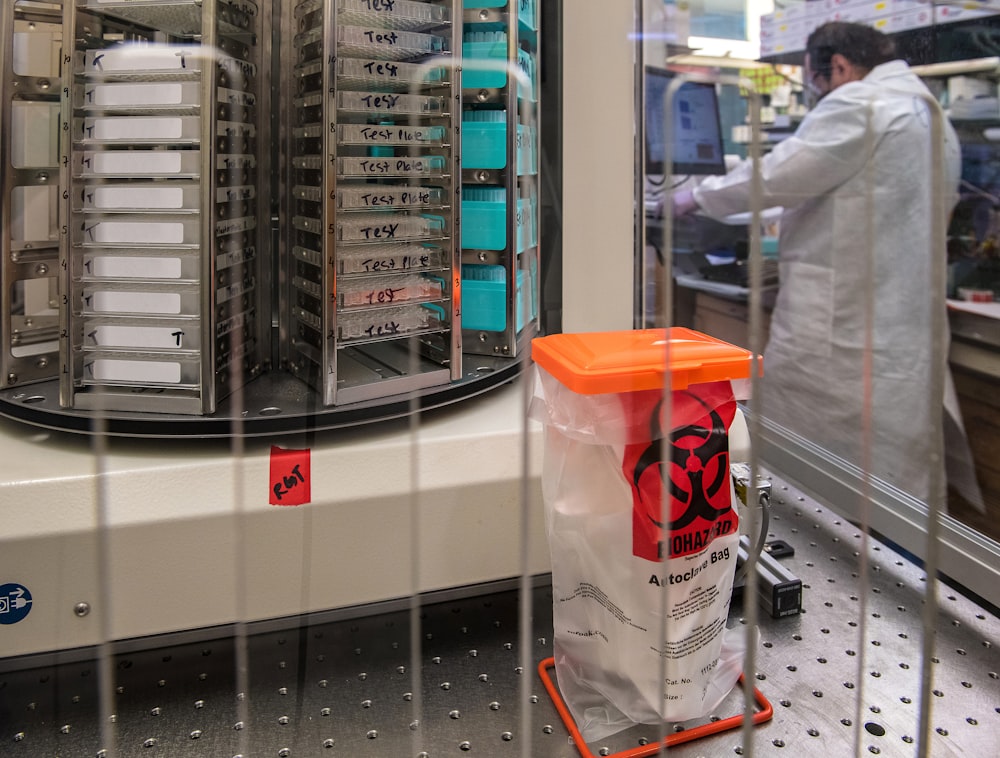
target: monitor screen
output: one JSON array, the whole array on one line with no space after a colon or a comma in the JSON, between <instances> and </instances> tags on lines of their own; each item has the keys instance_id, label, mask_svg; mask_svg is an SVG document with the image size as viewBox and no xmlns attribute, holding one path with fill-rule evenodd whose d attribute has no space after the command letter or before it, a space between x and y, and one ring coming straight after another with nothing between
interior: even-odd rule
<instances>
[{"instance_id":1,"label":"monitor screen","mask_svg":"<svg viewBox=\"0 0 1000 758\"><path fill-rule=\"evenodd\" d=\"M672 166L669 171L664 168L665 155L664 144L667 134L664 122L664 103L668 86L676 74L667 70L646 65L644 94L646 162L647 174L699 175L725 174L724 147L716 88L712 83L684 82L673 98L673 122L670 134L672 141Z\"/></svg>"}]
</instances>

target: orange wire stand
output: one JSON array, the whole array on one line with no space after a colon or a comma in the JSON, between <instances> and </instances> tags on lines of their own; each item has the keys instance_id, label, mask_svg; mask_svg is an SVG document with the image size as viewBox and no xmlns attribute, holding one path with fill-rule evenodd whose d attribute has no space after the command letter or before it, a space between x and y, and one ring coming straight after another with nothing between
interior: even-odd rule
<instances>
[{"instance_id":1,"label":"orange wire stand","mask_svg":"<svg viewBox=\"0 0 1000 758\"><path fill-rule=\"evenodd\" d=\"M659 753L663 746L670 747L740 727L743 721L743 715L739 714L668 735L660 742L629 749L612 754L609 758L643 758ZM549 670L555 667L555 661L552 656L541 661L538 666L538 673L558 712L569 732L582 758L596 758L585 742L555 683L549 674ZM752 717L753 724L758 725L772 719L773 709L770 703L757 688L753 688L754 697L759 710L755 711ZM745 677L741 674L738 681L743 686Z\"/></svg>"}]
</instances>

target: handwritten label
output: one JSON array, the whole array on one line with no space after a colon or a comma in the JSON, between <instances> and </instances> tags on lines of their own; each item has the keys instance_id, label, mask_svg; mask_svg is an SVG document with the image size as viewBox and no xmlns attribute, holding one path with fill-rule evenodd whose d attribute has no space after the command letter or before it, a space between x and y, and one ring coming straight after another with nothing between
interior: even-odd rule
<instances>
[{"instance_id":1,"label":"handwritten label","mask_svg":"<svg viewBox=\"0 0 1000 758\"><path fill-rule=\"evenodd\" d=\"M385 95L364 95L360 98L362 103L368 108L387 110L391 110L395 108L399 102L400 96L387 94Z\"/></svg>"},{"instance_id":2,"label":"handwritten label","mask_svg":"<svg viewBox=\"0 0 1000 758\"><path fill-rule=\"evenodd\" d=\"M392 303L395 299L397 294L404 291L406 288L387 288L366 293L363 298L367 303L372 305L379 304L385 304Z\"/></svg>"},{"instance_id":3,"label":"handwritten label","mask_svg":"<svg viewBox=\"0 0 1000 758\"><path fill-rule=\"evenodd\" d=\"M394 224L388 224L372 227L362 227L360 230L366 240L373 239L391 239L395 238L399 223Z\"/></svg>"},{"instance_id":4,"label":"handwritten label","mask_svg":"<svg viewBox=\"0 0 1000 758\"><path fill-rule=\"evenodd\" d=\"M363 64L363 68L371 75L382 76L386 76L390 78L397 78L399 74L399 66L393 63L377 61L368 61Z\"/></svg>"},{"instance_id":5,"label":"handwritten label","mask_svg":"<svg viewBox=\"0 0 1000 758\"><path fill-rule=\"evenodd\" d=\"M368 337L375 337L399 334L401 329L401 324L393 321L388 321L384 323L373 324L364 330L364 334Z\"/></svg>"},{"instance_id":6,"label":"handwritten label","mask_svg":"<svg viewBox=\"0 0 1000 758\"><path fill-rule=\"evenodd\" d=\"M399 127L395 126L389 127L367 127L360 127L360 134L363 140L371 142L414 142L427 141L431 139L424 130L419 128Z\"/></svg>"},{"instance_id":7,"label":"handwritten label","mask_svg":"<svg viewBox=\"0 0 1000 758\"><path fill-rule=\"evenodd\" d=\"M398 158L400 159L360 160L357 165L360 173L368 175L377 174L406 173L418 174L429 173L429 165L421 159Z\"/></svg>"},{"instance_id":8,"label":"handwritten label","mask_svg":"<svg viewBox=\"0 0 1000 758\"><path fill-rule=\"evenodd\" d=\"M404 191L398 196L392 193L364 193L361 197L361 204L367 207L374 207L400 205L425 205L430 203L431 196L429 190L422 190L418 191Z\"/></svg>"},{"instance_id":9,"label":"handwritten label","mask_svg":"<svg viewBox=\"0 0 1000 758\"><path fill-rule=\"evenodd\" d=\"M389 46L395 46L399 41L399 35L394 31L388 32L364 31L363 34L367 39L369 43L378 44L383 44Z\"/></svg>"},{"instance_id":10,"label":"handwritten label","mask_svg":"<svg viewBox=\"0 0 1000 758\"><path fill-rule=\"evenodd\" d=\"M270 453L269 504L280 506L297 506L311 502L311 479L310 450L289 450L271 446Z\"/></svg>"},{"instance_id":11,"label":"handwritten label","mask_svg":"<svg viewBox=\"0 0 1000 758\"><path fill-rule=\"evenodd\" d=\"M424 255L412 256L410 255L403 255L405 256L377 259L365 259L362 263L363 270L366 272L374 272L398 270L406 270L420 268L427 268L430 264L430 255Z\"/></svg>"}]
</instances>

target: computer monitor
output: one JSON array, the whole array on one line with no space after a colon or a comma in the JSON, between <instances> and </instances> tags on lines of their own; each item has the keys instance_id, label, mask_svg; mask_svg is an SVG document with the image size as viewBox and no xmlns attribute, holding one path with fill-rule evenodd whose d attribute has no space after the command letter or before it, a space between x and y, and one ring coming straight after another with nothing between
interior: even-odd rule
<instances>
[{"instance_id":1,"label":"computer monitor","mask_svg":"<svg viewBox=\"0 0 1000 758\"><path fill-rule=\"evenodd\" d=\"M670 170L665 170L665 157L664 140L668 137L664 122L664 104L668 86L676 74L668 70L651 66L645 66L644 107L645 114L644 133L646 152L646 172L650 175L698 175L725 174L724 148L717 91L714 84L697 82L684 82L673 96L673 123L670 132L672 142Z\"/></svg>"}]
</instances>

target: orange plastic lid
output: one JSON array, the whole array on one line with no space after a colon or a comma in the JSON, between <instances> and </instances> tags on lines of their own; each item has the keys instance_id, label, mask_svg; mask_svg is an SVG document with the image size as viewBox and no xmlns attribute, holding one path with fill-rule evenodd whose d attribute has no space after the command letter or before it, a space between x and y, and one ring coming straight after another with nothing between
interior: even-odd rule
<instances>
[{"instance_id":1,"label":"orange plastic lid","mask_svg":"<svg viewBox=\"0 0 1000 758\"><path fill-rule=\"evenodd\" d=\"M668 329L659 329L550 335L532 340L532 359L569 389L579 394L617 393L664 388L666 374L670 373L670 389L675 390L684 389L693 384L749 378L752 370L752 352L682 326Z\"/></svg>"}]
</instances>

